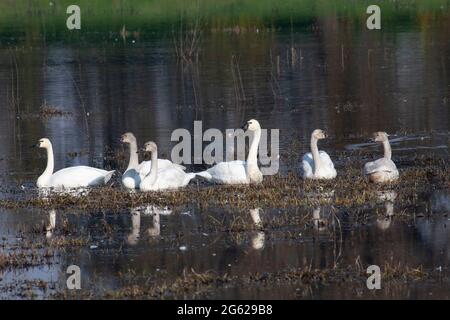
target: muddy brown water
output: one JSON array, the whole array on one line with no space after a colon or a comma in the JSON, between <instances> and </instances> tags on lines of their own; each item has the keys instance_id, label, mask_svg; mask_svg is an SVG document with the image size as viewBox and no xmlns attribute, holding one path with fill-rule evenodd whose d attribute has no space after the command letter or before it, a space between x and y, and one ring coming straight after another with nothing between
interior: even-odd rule
<instances>
[{"instance_id":1,"label":"muddy brown water","mask_svg":"<svg viewBox=\"0 0 450 320\"><path fill-rule=\"evenodd\" d=\"M169 156L172 145L170 135L175 128L193 129L193 120L203 120L203 128L239 128L247 118L258 118L264 128L280 128L280 174L297 169L300 155L308 150L310 132L316 128L326 129L331 137L320 144L335 160L337 169L342 168L342 154L358 157L360 152L381 154L380 148L367 143L371 132L381 130L391 133L394 160L418 154L448 158L450 142L450 44L448 34L431 29L426 33L418 30L371 34L363 32L344 38L338 36L332 27L325 24L323 32L223 34L203 35L199 62L188 63L176 59L171 38L124 44L119 42L79 45L50 44L44 47L0 46L0 164L1 198L27 193L45 166L45 154L28 148L42 137L49 137L54 144L56 168L82 164L123 169L125 162L107 158L107 150L124 150L117 140L123 132L134 131L140 144L148 140L156 140L163 156ZM0 209L1 253L36 251L41 258L50 249L49 257L29 264L0 269L0 298L44 298L65 291L66 269L72 263L81 267L83 293L101 296L107 291L119 291L127 286L157 283L160 277L172 281L193 270L197 273L211 272L238 277L254 273L272 273L290 268L343 269L357 264L420 268L433 275L431 279L389 282L377 291L368 290L363 280L347 285L334 281L302 285L285 281L245 286L224 285L184 294L168 295L175 298L327 299L344 298L450 298L449 288L450 196L448 190L436 190L409 212L417 213L414 219L402 217L403 208L396 206L395 200L366 206L364 219L356 219L356 212L342 212L331 206L297 210L280 210L271 207L257 210L263 222L277 216L306 216L307 225L264 230L252 229L230 233L216 228L212 222L236 215L251 225L252 213L191 207L173 213L170 208L132 208L122 213L66 211L45 211L36 208ZM44 116L38 113L44 104L64 113ZM78 244L50 245L57 241L80 240ZM328 217L324 224L314 219L316 215ZM12 54L18 62L18 71L11 62ZM54 217L54 229L48 227Z\"/></svg>"}]
</instances>

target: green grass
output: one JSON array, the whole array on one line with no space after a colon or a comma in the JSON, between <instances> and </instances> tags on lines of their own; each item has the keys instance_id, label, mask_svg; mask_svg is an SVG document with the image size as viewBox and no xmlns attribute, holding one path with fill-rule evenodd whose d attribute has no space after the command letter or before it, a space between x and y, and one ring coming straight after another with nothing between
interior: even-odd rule
<instances>
[{"instance_id":1,"label":"green grass","mask_svg":"<svg viewBox=\"0 0 450 320\"><path fill-rule=\"evenodd\" d=\"M383 27L392 27L400 23L413 25L417 23L421 15L449 15L449 0L379 0L375 1L363 0L200 0L115 0L109 1L97 0L4 0L0 2L0 38L21 38L45 40L61 39L65 40L93 34L103 37L116 33L125 25L127 30L139 31L142 36L171 33L173 28L179 28L181 20L188 25L198 19L204 30L224 30L238 26L245 29L266 28L276 29L290 27L300 28L309 26L319 18L330 17L361 22L368 16L365 12L368 5L377 4L381 6ZM78 4L81 9L81 31L68 31L66 27L67 14L65 9L71 4Z\"/></svg>"}]
</instances>

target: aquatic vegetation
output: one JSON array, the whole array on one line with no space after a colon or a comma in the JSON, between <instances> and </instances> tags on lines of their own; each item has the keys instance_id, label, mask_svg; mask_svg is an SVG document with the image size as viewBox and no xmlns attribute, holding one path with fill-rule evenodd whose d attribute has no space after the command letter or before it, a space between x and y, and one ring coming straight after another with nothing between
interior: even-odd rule
<instances>
[{"instance_id":1,"label":"aquatic vegetation","mask_svg":"<svg viewBox=\"0 0 450 320\"><path fill-rule=\"evenodd\" d=\"M20 268L24 268L46 264L48 260L53 256L53 252L47 250L43 253L39 253L36 251L32 251L30 252L21 250L23 251L13 252L8 254L0 253L0 269L14 268L15 269Z\"/></svg>"},{"instance_id":2,"label":"aquatic vegetation","mask_svg":"<svg viewBox=\"0 0 450 320\"><path fill-rule=\"evenodd\" d=\"M60 117L67 116L71 115L71 113L66 111L61 110L53 106L51 106L45 103L43 106L41 106L39 113L39 117L44 119L48 119L54 117Z\"/></svg>"},{"instance_id":3,"label":"aquatic vegetation","mask_svg":"<svg viewBox=\"0 0 450 320\"><path fill-rule=\"evenodd\" d=\"M356 266L350 266L338 269L315 269L308 266L303 267L282 269L276 272L254 272L238 276L225 273L221 274L213 271L198 272L194 269L184 270L182 275L170 280L161 275L164 279L154 279L148 284L133 284L125 285L116 290L101 289L95 293L83 290L75 296L66 290L56 293L52 298L77 298L86 299L98 296L109 299L170 299L185 298L193 299L214 297L215 291L225 288L229 289L244 286L249 287L270 288L287 286L296 288L296 291L314 286L326 285L343 284L357 288L365 284L368 276ZM409 282L425 281L435 276L435 274L424 272L421 266L413 267L402 265L397 266L397 272L392 272L388 263L383 269L387 275L383 279L384 286L388 286L398 281ZM445 281L449 280L447 275Z\"/></svg>"}]
</instances>

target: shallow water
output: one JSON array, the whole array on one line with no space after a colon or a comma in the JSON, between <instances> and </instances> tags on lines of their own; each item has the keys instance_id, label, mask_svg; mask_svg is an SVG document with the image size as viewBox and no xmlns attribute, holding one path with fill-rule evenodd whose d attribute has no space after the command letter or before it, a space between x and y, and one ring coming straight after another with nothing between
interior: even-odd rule
<instances>
[{"instance_id":1,"label":"shallow water","mask_svg":"<svg viewBox=\"0 0 450 320\"><path fill-rule=\"evenodd\" d=\"M45 165L45 154L29 147L42 137L49 137L53 142L57 168L81 164L123 170L126 160L108 155L123 149L117 138L126 131L134 131L140 144L148 140L157 142L163 158L167 157L174 143L169 143L172 131L177 128L193 129L193 120L203 120L203 128L239 128L246 119L257 118L264 128L280 128L280 173L295 170L301 153L308 151L310 132L316 128L326 129L331 137L320 144L334 158L338 172L344 156L371 157L382 153L379 146L370 143L371 132L381 130L391 133L394 160L401 164L416 153L448 157L450 142L450 43L448 33L430 25L428 29L400 29L394 32L354 32L332 19L321 19L319 31L203 34L199 62L188 63L176 59L172 39L159 38L122 44L122 40L83 45L51 43L45 46L0 46L0 83L7 84L0 87L0 198L29 193ZM0 235L3 253L25 250L32 244L43 246L31 250L51 250L54 255L34 265L0 270L0 298L46 297L65 290L66 267L72 263L81 266L83 290L99 295L144 281L157 284L160 274L172 281L191 269L198 273L209 271L237 276L253 273L271 273L290 268L344 269L348 266L375 264L416 268L420 266L430 273L443 273L429 282L390 283L380 291L369 291L361 281L346 286L337 282L299 287L289 282L222 287L184 296L177 293L172 297L252 298L449 298L449 227L450 195L446 190L433 192L412 210L418 215L413 219L402 219L403 208L396 208L395 197L385 196L379 204L367 205L362 216L329 207L292 210L262 208L260 215L263 223L277 217L304 216L308 222L305 227L289 226L261 231L257 229L229 232L220 229L213 221L228 223L236 217L251 224L251 212L187 208L181 212L159 211L150 208L119 213L66 211L55 212L56 220L54 231L44 231L50 224L49 212L38 209L0 209ZM79 245L49 246L53 239L81 239ZM56 108L65 114L39 116L43 104ZM30 281L46 281L49 287L44 291ZM347 32L345 37L336 31L337 26ZM11 59L17 59L17 69Z\"/></svg>"},{"instance_id":2,"label":"shallow water","mask_svg":"<svg viewBox=\"0 0 450 320\"><path fill-rule=\"evenodd\" d=\"M49 243L58 239L86 239L78 246L51 247L54 254L42 265L3 271L0 285L3 297L20 297L28 291L16 289L23 280L41 280L47 283L46 291L31 285L35 297L43 297L65 289L65 269L72 264L77 264L82 269L82 290L100 295L120 289L127 285L153 281L157 284L159 276L169 280L182 276L186 270L194 270L199 274L210 271L231 276L271 273L286 269L310 267L316 269L346 268L360 261L361 265L379 264L383 268L386 264L403 268L420 266L427 272L440 275L442 282L418 285L413 282L407 285L403 281L389 282L378 292L367 290L364 283L357 282L346 285L333 282L327 285L298 286L284 282L271 286L261 283L242 288L230 286L199 293L199 297L226 298L372 298L448 298L450 250L448 250L450 238L449 223L450 197L448 193L435 193L423 204L432 208L429 215L421 216L419 211L415 219L401 219L393 197L385 197L375 210L368 210L363 218L337 211L335 220L332 216L333 208L329 206L313 208L309 211L295 210L267 210L255 209L248 212L225 212L218 210L203 210L196 208L181 212L152 207L140 208L119 214L93 214L78 212L55 211L55 223L51 231L43 231L49 224L51 211L35 210L1 210L2 223L0 229L7 251L13 252L15 247L27 247L26 243L34 244ZM252 225L256 213L263 223L283 216L288 219L303 215L307 223L303 226L288 226L260 231L256 228L237 232L218 230L211 221L232 221L237 217ZM11 284L12 290L6 290Z\"/></svg>"}]
</instances>

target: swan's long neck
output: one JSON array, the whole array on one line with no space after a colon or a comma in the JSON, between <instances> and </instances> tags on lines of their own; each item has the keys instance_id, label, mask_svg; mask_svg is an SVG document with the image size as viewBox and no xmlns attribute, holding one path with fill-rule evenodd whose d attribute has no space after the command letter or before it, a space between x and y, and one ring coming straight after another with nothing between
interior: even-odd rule
<instances>
[{"instance_id":1,"label":"swan's long neck","mask_svg":"<svg viewBox=\"0 0 450 320\"><path fill-rule=\"evenodd\" d=\"M387 139L383 141L384 154L384 158L391 159L392 153L390 145L389 140L387 140Z\"/></svg>"},{"instance_id":2,"label":"swan's long neck","mask_svg":"<svg viewBox=\"0 0 450 320\"><path fill-rule=\"evenodd\" d=\"M257 163L257 157L259 144L261 136L261 129L257 129L259 130L254 131L247 159L247 164L249 172L250 171L255 170L255 169L259 171L259 169Z\"/></svg>"},{"instance_id":3,"label":"swan's long neck","mask_svg":"<svg viewBox=\"0 0 450 320\"><path fill-rule=\"evenodd\" d=\"M148 179L148 183L151 185L152 185L156 182L157 176L158 167L157 152L155 149L152 153L151 151L151 168L150 172L147 176L146 179Z\"/></svg>"},{"instance_id":4,"label":"swan's long neck","mask_svg":"<svg viewBox=\"0 0 450 320\"><path fill-rule=\"evenodd\" d=\"M45 170L41 176L39 177L38 181L44 181L48 179L52 176L54 169L54 158L52 145L51 144L46 148L47 154L47 165Z\"/></svg>"},{"instance_id":5,"label":"swan's long neck","mask_svg":"<svg viewBox=\"0 0 450 320\"><path fill-rule=\"evenodd\" d=\"M313 157L314 165L314 170L315 172L319 169L321 165L321 161L319 152L317 144L318 140L318 139L313 136L311 138L311 152Z\"/></svg>"},{"instance_id":6,"label":"swan's long neck","mask_svg":"<svg viewBox=\"0 0 450 320\"><path fill-rule=\"evenodd\" d=\"M129 144L130 152L130 157L128 166L127 170L137 168L137 167L139 164L139 160L137 150L137 144L136 139Z\"/></svg>"}]
</instances>

